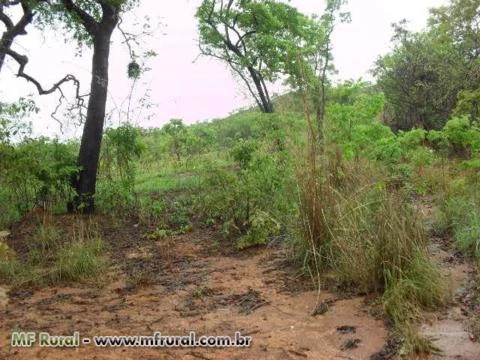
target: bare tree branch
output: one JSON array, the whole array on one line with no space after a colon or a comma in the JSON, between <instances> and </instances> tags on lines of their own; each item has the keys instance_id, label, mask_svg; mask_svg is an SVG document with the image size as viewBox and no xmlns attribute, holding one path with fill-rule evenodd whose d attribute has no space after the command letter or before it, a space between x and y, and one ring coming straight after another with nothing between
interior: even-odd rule
<instances>
[{"instance_id":1,"label":"bare tree branch","mask_svg":"<svg viewBox=\"0 0 480 360\"><path fill-rule=\"evenodd\" d=\"M34 14L32 10L26 2L21 2L23 14L19 21L15 25L9 16L4 12L4 8L5 4L0 4L0 15L1 21L6 25L6 31L2 35L0 42L0 72L2 68L4 63L6 53L5 49L10 49L13 43L13 41L17 36L26 34L26 27L33 19Z\"/></svg>"},{"instance_id":2,"label":"bare tree branch","mask_svg":"<svg viewBox=\"0 0 480 360\"><path fill-rule=\"evenodd\" d=\"M40 95L45 95L50 94L56 91L63 83L72 81L77 88L77 98L79 91L79 81L73 75L69 74L56 83L49 89L44 89L40 83L36 79L29 75L24 72L25 67L28 62L28 57L20 54L10 49L5 49L6 54L13 58L19 65L19 68L17 73L17 77L21 77L34 84L37 90Z\"/></svg>"},{"instance_id":3,"label":"bare tree branch","mask_svg":"<svg viewBox=\"0 0 480 360\"><path fill-rule=\"evenodd\" d=\"M75 104L68 109L73 112L73 109L79 109L80 117L84 106L84 96L80 96L80 83L75 76L68 74L49 88L44 88L39 81L29 74L25 73L25 68L28 62L28 57L17 52L11 49L14 40L17 36L26 34L26 28L32 21L35 14L32 9L32 3L28 0L8 1L0 0L0 20L5 24L6 30L3 34L0 40L0 72L2 68L7 55L17 62L18 66L17 77L23 78L35 86L39 95L45 95L50 94L56 91L60 92L59 103L54 111L51 115L60 125L62 131L62 125L59 119L56 118L56 113L66 98L61 88L64 83L71 82L75 87ZM9 16L4 11L5 6L12 6L21 4L23 15L15 24ZM37 3L42 2L48 2L48 0L37 0Z\"/></svg>"},{"instance_id":4,"label":"bare tree branch","mask_svg":"<svg viewBox=\"0 0 480 360\"><path fill-rule=\"evenodd\" d=\"M12 21L3 11L3 5L0 5L0 22L1 20L4 24L7 30L8 31L12 29L14 25Z\"/></svg>"}]
</instances>

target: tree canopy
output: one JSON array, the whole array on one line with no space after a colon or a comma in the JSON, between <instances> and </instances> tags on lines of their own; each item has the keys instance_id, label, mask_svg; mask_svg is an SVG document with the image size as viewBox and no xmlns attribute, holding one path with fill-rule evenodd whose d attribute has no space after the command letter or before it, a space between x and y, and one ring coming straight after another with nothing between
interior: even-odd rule
<instances>
[{"instance_id":1,"label":"tree canopy","mask_svg":"<svg viewBox=\"0 0 480 360\"><path fill-rule=\"evenodd\" d=\"M282 75L290 74L293 66L301 55L298 50L300 48L315 47L313 34L319 30L317 22L301 13L295 8L287 4L271 0L264 1L252 0L204 0L198 9L196 15L199 23L200 47L202 54L220 59L225 62L243 81L262 112L273 112L273 107L267 83L278 80Z\"/></svg>"},{"instance_id":2,"label":"tree canopy","mask_svg":"<svg viewBox=\"0 0 480 360\"><path fill-rule=\"evenodd\" d=\"M405 22L396 25L394 40L396 44L394 50L377 61L375 71L379 87L386 94L386 118L395 129L405 130L417 127L428 129L441 129L452 114L468 115L472 121L478 118L480 68L480 11L480 0L452 0L449 5L432 9L426 31L416 33L408 31Z\"/></svg>"}]
</instances>

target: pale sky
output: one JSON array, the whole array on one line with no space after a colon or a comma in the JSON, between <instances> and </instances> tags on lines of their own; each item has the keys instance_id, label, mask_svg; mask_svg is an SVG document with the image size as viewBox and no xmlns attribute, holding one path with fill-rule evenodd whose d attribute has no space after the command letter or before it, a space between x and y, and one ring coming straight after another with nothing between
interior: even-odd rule
<instances>
[{"instance_id":1,"label":"pale sky","mask_svg":"<svg viewBox=\"0 0 480 360\"><path fill-rule=\"evenodd\" d=\"M147 13L154 28L161 23L153 37L144 37L142 47L146 50L152 49L159 55L147 63L151 70L144 75L137 85L131 105L131 121L144 127L160 127L173 118L182 118L187 124L225 116L237 109L252 104L242 84L236 82L227 67L219 61L198 56L198 38L194 13L201 0L180 0L172 1L142 0L140 7L124 18L123 27L131 32L140 32L143 18ZM410 29L419 30L425 27L429 8L446 4L447 0L350 0L347 9L351 12L352 22L338 26L334 36L334 62L339 72L338 80L363 78L370 79L369 71L379 55L387 53L391 47L390 41L392 34L391 24L405 18L410 22ZM60 31L44 34L30 28L29 34L17 41L15 49L28 55L30 60L26 70L29 74L35 75L46 87L61 78L67 73L72 73L82 81L83 94L89 91L91 52L88 48L79 56L75 56L76 48L71 42L64 43L65 35ZM109 108L112 115L108 123L114 125L126 119L125 115L119 116L119 109L127 110L127 98L131 84L126 75L126 69L129 61L127 49L117 31L113 39L110 61ZM34 135L62 136L80 135L82 130L68 123L63 127L69 129L62 135L59 126L49 115L57 104L58 95L42 96L34 99L42 110L33 120ZM0 76L0 96L2 101L14 101L17 97L35 93L34 88L23 80L14 78L16 63L9 61ZM322 13L325 2L321 0L291 0L290 3L306 13ZM148 93L149 101L153 106L149 109L142 108L137 101Z\"/></svg>"}]
</instances>

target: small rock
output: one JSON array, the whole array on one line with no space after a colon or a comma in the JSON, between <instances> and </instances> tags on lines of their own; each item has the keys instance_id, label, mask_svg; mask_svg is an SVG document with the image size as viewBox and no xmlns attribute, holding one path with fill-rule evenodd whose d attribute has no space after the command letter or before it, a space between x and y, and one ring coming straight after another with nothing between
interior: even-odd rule
<instances>
[{"instance_id":1,"label":"small rock","mask_svg":"<svg viewBox=\"0 0 480 360\"><path fill-rule=\"evenodd\" d=\"M336 330L342 334L356 333L356 326L351 326L345 325L343 326L337 327L337 329Z\"/></svg>"},{"instance_id":2,"label":"small rock","mask_svg":"<svg viewBox=\"0 0 480 360\"><path fill-rule=\"evenodd\" d=\"M322 315L326 313L329 309L329 307L328 303L324 302L320 302L322 303L318 304L314 311L313 310L312 316Z\"/></svg>"},{"instance_id":3,"label":"small rock","mask_svg":"<svg viewBox=\"0 0 480 360\"><path fill-rule=\"evenodd\" d=\"M357 338L353 338L345 341L343 345L341 346L341 350L343 351L351 349L358 348L358 346L361 342L361 340Z\"/></svg>"}]
</instances>

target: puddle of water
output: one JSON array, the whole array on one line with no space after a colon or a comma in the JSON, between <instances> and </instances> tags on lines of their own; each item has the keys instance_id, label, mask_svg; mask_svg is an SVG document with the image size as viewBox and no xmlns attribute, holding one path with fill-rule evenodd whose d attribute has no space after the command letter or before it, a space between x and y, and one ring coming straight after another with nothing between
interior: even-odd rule
<instances>
[{"instance_id":1,"label":"puddle of water","mask_svg":"<svg viewBox=\"0 0 480 360\"><path fill-rule=\"evenodd\" d=\"M433 359L453 359L474 360L478 360L480 355L480 344L472 341L471 342L470 335L464 328L461 322L451 319L447 319L438 321L431 325L423 325L421 329L421 333L426 336L433 339L436 346L442 350L442 354L433 357Z\"/></svg>"}]
</instances>

